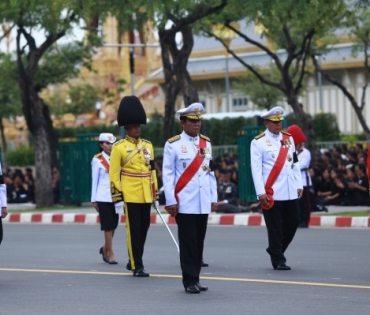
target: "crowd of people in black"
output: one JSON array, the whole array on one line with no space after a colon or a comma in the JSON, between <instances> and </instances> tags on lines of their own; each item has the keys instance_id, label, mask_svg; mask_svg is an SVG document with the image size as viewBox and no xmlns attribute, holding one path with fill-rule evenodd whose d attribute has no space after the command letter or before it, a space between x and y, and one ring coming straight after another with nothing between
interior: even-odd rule
<instances>
[{"instance_id":1,"label":"crowd of people in black","mask_svg":"<svg viewBox=\"0 0 370 315\"><path fill-rule=\"evenodd\" d=\"M27 168L23 171L18 168L12 169L8 167L3 169L4 182L5 182L7 189L7 200L9 204L24 203L35 203L35 192L36 188L35 184L35 180L32 168ZM52 179L54 204L60 203L60 174L57 168L53 166L52 171Z\"/></svg>"},{"instance_id":2,"label":"crowd of people in black","mask_svg":"<svg viewBox=\"0 0 370 315\"><path fill-rule=\"evenodd\" d=\"M369 192L369 185L367 173L367 150L361 144L357 144L348 148L346 145L341 146L337 146L332 149L322 149L317 153L315 165L310 170L318 210L327 210L326 205L351 206L366 206L370 205Z\"/></svg>"}]
</instances>

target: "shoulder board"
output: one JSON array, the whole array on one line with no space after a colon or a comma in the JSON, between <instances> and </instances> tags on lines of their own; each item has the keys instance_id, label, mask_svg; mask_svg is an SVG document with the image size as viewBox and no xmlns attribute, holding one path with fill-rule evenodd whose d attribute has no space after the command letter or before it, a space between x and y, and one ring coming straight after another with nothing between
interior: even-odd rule
<instances>
[{"instance_id":1,"label":"shoulder board","mask_svg":"<svg viewBox=\"0 0 370 315\"><path fill-rule=\"evenodd\" d=\"M122 139L118 141L113 144L115 146L116 146L122 143L122 141L123 143L125 139Z\"/></svg>"},{"instance_id":2,"label":"shoulder board","mask_svg":"<svg viewBox=\"0 0 370 315\"><path fill-rule=\"evenodd\" d=\"M141 140L145 142L146 142L150 144L152 143L148 140L144 139Z\"/></svg>"},{"instance_id":3,"label":"shoulder board","mask_svg":"<svg viewBox=\"0 0 370 315\"><path fill-rule=\"evenodd\" d=\"M98 158L99 157L103 154L101 153L97 153L99 154L94 155L94 157Z\"/></svg>"},{"instance_id":4,"label":"shoulder board","mask_svg":"<svg viewBox=\"0 0 370 315\"><path fill-rule=\"evenodd\" d=\"M210 138L204 135L200 134L200 137L208 141L209 143L211 141Z\"/></svg>"},{"instance_id":5,"label":"shoulder board","mask_svg":"<svg viewBox=\"0 0 370 315\"><path fill-rule=\"evenodd\" d=\"M179 135L177 135L173 137L167 140L169 141L167 142L171 143L176 141L180 139L182 137Z\"/></svg>"},{"instance_id":6,"label":"shoulder board","mask_svg":"<svg viewBox=\"0 0 370 315\"><path fill-rule=\"evenodd\" d=\"M263 131L261 134L257 135L254 139L258 140L259 139L265 136L265 134Z\"/></svg>"},{"instance_id":7,"label":"shoulder board","mask_svg":"<svg viewBox=\"0 0 370 315\"><path fill-rule=\"evenodd\" d=\"M285 131L281 131L282 133L287 135L290 136L291 136L291 134Z\"/></svg>"}]
</instances>

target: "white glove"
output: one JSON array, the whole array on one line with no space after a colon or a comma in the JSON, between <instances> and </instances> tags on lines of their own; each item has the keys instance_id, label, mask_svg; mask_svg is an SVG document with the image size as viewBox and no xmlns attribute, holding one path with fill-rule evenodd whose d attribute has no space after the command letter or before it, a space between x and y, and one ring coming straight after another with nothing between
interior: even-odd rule
<instances>
[{"instance_id":1,"label":"white glove","mask_svg":"<svg viewBox=\"0 0 370 315\"><path fill-rule=\"evenodd\" d=\"M115 208L116 215L117 214L122 215L124 211L124 202L122 201L120 202L118 202L114 204Z\"/></svg>"},{"instance_id":2,"label":"white glove","mask_svg":"<svg viewBox=\"0 0 370 315\"><path fill-rule=\"evenodd\" d=\"M158 200L155 200L154 203L154 208L159 209L159 204Z\"/></svg>"}]
</instances>

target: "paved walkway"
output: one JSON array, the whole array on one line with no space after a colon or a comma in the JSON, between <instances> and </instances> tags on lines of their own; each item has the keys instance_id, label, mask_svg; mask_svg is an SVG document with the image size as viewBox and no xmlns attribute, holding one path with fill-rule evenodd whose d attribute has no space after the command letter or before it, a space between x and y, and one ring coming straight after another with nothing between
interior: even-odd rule
<instances>
[{"instance_id":1,"label":"paved walkway","mask_svg":"<svg viewBox=\"0 0 370 315\"><path fill-rule=\"evenodd\" d=\"M5 223L42 223L44 224L59 223L72 224L70 223L87 224L97 224L100 222L99 215L90 204L84 204L80 207L41 212L36 210L34 205L28 204L12 204L8 206L9 214L3 221ZM346 212L368 210L368 207L346 207L328 206L329 212L323 217L324 212L320 212L312 213L310 222L310 226L325 227L339 227L370 228L370 216L362 217L340 216L335 214L342 212ZM257 226L265 226L264 217L258 213L222 214L213 213L209 215L208 224L213 225L234 225ZM152 224L163 224L162 219L168 224L175 224L175 220L167 214L162 214L162 218L152 208L151 221ZM13 210L30 210L35 209L35 211L30 211L19 213L12 212ZM121 216L120 222L125 223L125 216ZM160 206L159 211L164 212L164 206Z\"/></svg>"}]
</instances>

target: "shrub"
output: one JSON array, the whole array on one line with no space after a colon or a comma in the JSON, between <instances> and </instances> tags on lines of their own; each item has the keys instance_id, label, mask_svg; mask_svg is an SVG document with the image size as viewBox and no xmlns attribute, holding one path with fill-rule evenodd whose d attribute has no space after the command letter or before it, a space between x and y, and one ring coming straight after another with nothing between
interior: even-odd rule
<instances>
[{"instance_id":1,"label":"shrub","mask_svg":"<svg viewBox=\"0 0 370 315\"><path fill-rule=\"evenodd\" d=\"M35 147L22 145L18 149L14 150L8 150L5 155L5 159L7 167L8 166L27 166L34 165L35 163L35 155L34 148Z\"/></svg>"}]
</instances>

